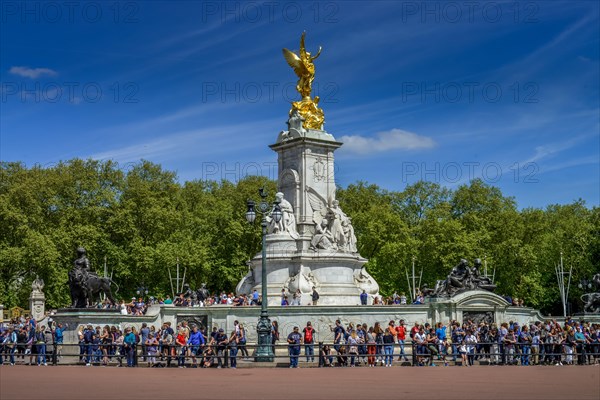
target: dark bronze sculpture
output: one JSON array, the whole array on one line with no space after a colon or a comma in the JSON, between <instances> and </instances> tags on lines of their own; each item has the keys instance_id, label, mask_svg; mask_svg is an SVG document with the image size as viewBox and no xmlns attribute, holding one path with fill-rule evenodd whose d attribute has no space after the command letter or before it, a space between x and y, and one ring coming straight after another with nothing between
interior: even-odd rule
<instances>
[{"instance_id":1,"label":"dark bronze sculpture","mask_svg":"<svg viewBox=\"0 0 600 400\"><path fill-rule=\"evenodd\" d=\"M74 262L74 266L69 273L69 285L71 297L71 308L85 308L92 305L94 299L102 293L106 295L111 304L116 304L111 291L111 279L100 277L95 273L90 271L90 263L87 257L85 248L79 247L77 250L77 258Z\"/></svg>"},{"instance_id":2,"label":"dark bronze sculpture","mask_svg":"<svg viewBox=\"0 0 600 400\"><path fill-rule=\"evenodd\" d=\"M584 313L600 313L600 291L595 293L587 293L582 295L581 299L586 303L584 306ZM600 288L600 273L593 276L592 280L595 285L598 291Z\"/></svg>"},{"instance_id":3,"label":"dark bronze sculpture","mask_svg":"<svg viewBox=\"0 0 600 400\"><path fill-rule=\"evenodd\" d=\"M207 299L208 299L210 295L208 290L206 287L206 283L202 283L200 288L196 291L197 298L201 305L203 305L206 300Z\"/></svg>"},{"instance_id":4,"label":"dark bronze sculpture","mask_svg":"<svg viewBox=\"0 0 600 400\"><path fill-rule=\"evenodd\" d=\"M462 259L451 271L445 280L441 280L437 281L436 286L430 296L453 296L459 293L470 290L479 289L493 291L496 287L488 277L480 275L481 259L476 259L472 268L470 268L467 259Z\"/></svg>"},{"instance_id":5,"label":"dark bronze sculpture","mask_svg":"<svg viewBox=\"0 0 600 400\"><path fill-rule=\"evenodd\" d=\"M200 288L196 290L192 290L189 284L185 283L183 287L184 289L183 294L185 299L191 301L192 305L198 305L203 306L205 301L209 298L210 295L206 287L206 283L202 283Z\"/></svg>"}]
</instances>

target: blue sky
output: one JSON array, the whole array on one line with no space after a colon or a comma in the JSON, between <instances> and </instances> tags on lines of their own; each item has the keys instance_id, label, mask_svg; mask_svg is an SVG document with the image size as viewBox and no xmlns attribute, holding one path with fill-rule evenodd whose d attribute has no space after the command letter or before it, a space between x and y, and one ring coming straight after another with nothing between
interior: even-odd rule
<instances>
[{"instance_id":1,"label":"blue sky","mask_svg":"<svg viewBox=\"0 0 600 400\"><path fill-rule=\"evenodd\" d=\"M320 1L285 2L157 1L92 1L86 2L0 1L0 160L46 165L77 157L116 160L125 170L143 157L178 173L180 180L235 178L257 173L275 178L276 154L268 148L285 126L290 101L296 101L295 76L282 57L281 48L298 49L300 34L306 29L308 51L324 50L316 63L315 91L325 112L327 131L346 144L336 152L336 181L343 186L361 180L397 191L422 178L453 188L476 177L501 188L504 194L515 197L519 207L537 207L583 199L591 206L600 204L600 7L595 1L510 2Z\"/></svg>"}]
</instances>

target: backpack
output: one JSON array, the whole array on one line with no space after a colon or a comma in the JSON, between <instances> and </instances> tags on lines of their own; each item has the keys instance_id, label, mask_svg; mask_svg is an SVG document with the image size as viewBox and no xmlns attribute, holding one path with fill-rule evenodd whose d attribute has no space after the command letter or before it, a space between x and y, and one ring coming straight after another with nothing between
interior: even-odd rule
<instances>
[{"instance_id":1,"label":"backpack","mask_svg":"<svg viewBox=\"0 0 600 400\"><path fill-rule=\"evenodd\" d=\"M305 343L312 343L313 341L313 330L312 326L309 330L309 328L305 328L305 336L304 334Z\"/></svg>"}]
</instances>

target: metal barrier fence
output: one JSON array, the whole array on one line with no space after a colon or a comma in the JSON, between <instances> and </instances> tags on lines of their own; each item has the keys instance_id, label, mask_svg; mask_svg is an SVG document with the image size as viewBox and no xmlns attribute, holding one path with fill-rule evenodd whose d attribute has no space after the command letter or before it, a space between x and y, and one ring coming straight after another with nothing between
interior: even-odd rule
<instances>
[{"instance_id":1,"label":"metal barrier fence","mask_svg":"<svg viewBox=\"0 0 600 400\"><path fill-rule=\"evenodd\" d=\"M435 358L446 363L450 360L454 362L458 361L473 365L474 361L486 359L488 364L497 365L542 365L557 364L562 365L563 361L569 364L591 364L600 362L600 342L588 343L581 343L570 345L566 343L542 343L535 345L528 343L508 343L488 342L463 345L459 343L452 343L446 346L441 346L437 344L418 344L412 341L412 365L431 365Z\"/></svg>"},{"instance_id":2,"label":"metal barrier fence","mask_svg":"<svg viewBox=\"0 0 600 400\"><path fill-rule=\"evenodd\" d=\"M412 366L434 365L438 361L447 365L451 362L472 365L475 361L487 360L487 364L510 365L529 365L570 363L589 364L600 362L600 343L570 345L564 344L541 344L537 347L530 344L516 343L511 345L494 343L477 343L462 349L460 344L453 343L447 346L436 344L428 344L420 345L413 341L405 344L360 344L353 346L342 343L320 343L304 344L292 346L285 344L272 345L276 365L283 364L298 365L298 361L308 361L305 365L322 367L333 366L374 365L379 363L389 365L402 360ZM259 346L255 344L236 345L176 346L172 345L144 346L139 344L131 346L111 344L5 344L0 346L0 363L21 364L55 365L62 364L137 366L146 364L155 367L209 367L226 368L237 367L237 361L254 360L254 352Z\"/></svg>"}]
</instances>

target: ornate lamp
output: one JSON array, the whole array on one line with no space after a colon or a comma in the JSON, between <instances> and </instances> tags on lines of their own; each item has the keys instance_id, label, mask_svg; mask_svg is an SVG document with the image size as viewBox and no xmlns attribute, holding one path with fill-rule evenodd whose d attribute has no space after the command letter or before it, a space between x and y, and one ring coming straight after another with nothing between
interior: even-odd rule
<instances>
[{"instance_id":1,"label":"ornate lamp","mask_svg":"<svg viewBox=\"0 0 600 400\"><path fill-rule=\"evenodd\" d=\"M247 206L246 219L248 223L253 224L255 222L256 216L255 205L254 201L250 200L247 201Z\"/></svg>"},{"instance_id":2,"label":"ornate lamp","mask_svg":"<svg viewBox=\"0 0 600 400\"><path fill-rule=\"evenodd\" d=\"M271 343L271 323L268 315L268 311L267 307L268 303L266 262L266 238L268 222L267 217L270 209L270 217L278 224L282 218L282 212L278 202L275 202L271 208L266 199L267 195L263 187L258 191L262 199L258 206L258 210L261 214L262 242L261 293L262 292L261 312L260 317L257 325L258 345L255 356L255 360L261 362L273 362L274 355ZM255 222L257 214L254 200L247 200L247 206L246 219L251 225Z\"/></svg>"}]
</instances>

